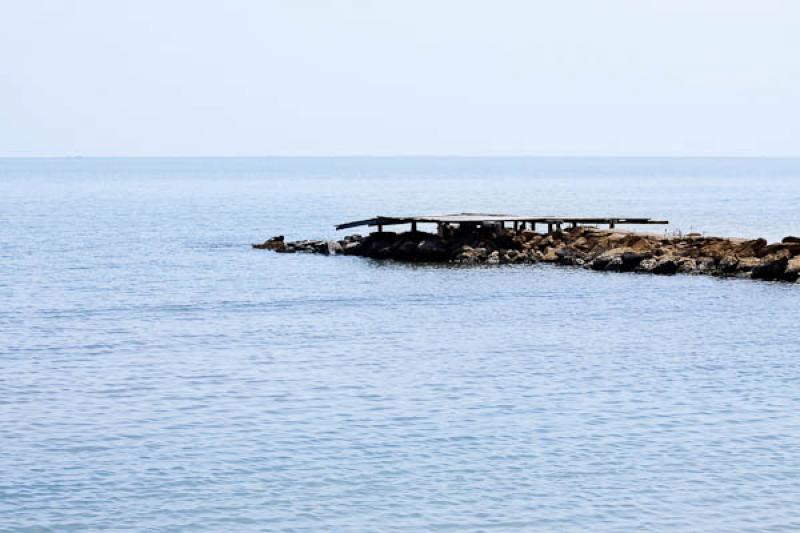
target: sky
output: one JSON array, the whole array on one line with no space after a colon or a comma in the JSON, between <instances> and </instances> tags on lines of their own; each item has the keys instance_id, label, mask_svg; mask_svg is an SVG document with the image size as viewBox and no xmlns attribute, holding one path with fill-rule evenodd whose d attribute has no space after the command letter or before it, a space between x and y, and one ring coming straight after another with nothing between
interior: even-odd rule
<instances>
[{"instance_id":1,"label":"sky","mask_svg":"<svg viewBox=\"0 0 800 533\"><path fill-rule=\"evenodd\" d=\"M800 1L789 0L262 0L0 0L0 156L80 156L445 155L616 156L800 156Z\"/></svg>"}]
</instances>

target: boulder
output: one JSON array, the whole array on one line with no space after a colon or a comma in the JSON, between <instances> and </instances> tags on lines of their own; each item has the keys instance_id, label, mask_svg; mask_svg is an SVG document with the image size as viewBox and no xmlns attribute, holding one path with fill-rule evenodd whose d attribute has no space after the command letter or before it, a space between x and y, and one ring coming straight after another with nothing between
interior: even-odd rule
<instances>
[{"instance_id":1,"label":"boulder","mask_svg":"<svg viewBox=\"0 0 800 533\"><path fill-rule=\"evenodd\" d=\"M601 271L623 271L625 268L623 260L624 253L637 253L626 247L618 247L604 252L596 256L590 264L591 269Z\"/></svg>"},{"instance_id":2,"label":"boulder","mask_svg":"<svg viewBox=\"0 0 800 533\"><path fill-rule=\"evenodd\" d=\"M752 269L751 277L754 279L759 279L767 281L775 281L773 280L783 279L784 275L786 272L788 264L788 260L786 257L782 257L774 260L768 260Z\"/></svg>"},{"instance_id":3,"label":"boulder","mask_svg":"<svg viewBox=\"0 0 800 533\"><path fill-rule=\"evenodd\" d=\"M456 256L456 261L463 264L476 264L480 262L479 256L472 251L463 251Z\"/></svg>"},{"instance_id":4,"label":"boulder","mask_svg":"<svg viewBox=\"0 0 800 533\"><path fill-rule=\"evenodd\" d=\"M734 248L734 252L738 257L754 256L758 250L762 248L767 245L767 241L762 238L757 239L745 241Z\"/></svg>"},{"instance_id":5,"label":"boulder","mask_svg":"<svg viewBox=\"0 0 800 533\"><path fill-rule=\"evenodd\" d=\"M542 260L546 262L557 262L559 258L556 254L557 249L553 247L547 247L543 252L542 256Z\"/></svg>"},{"instance_id":6,"label":"boulder","mask_svg":"<svg viewBox=\"0 0 800 533\"><path fill-rule=\"evenodd\" d=\"M698 271L698 267L697 262L694 258L685 257L677 260L678 272L688 274L696 274Z\"/></svg>"},{"instance_id":7,"label":"boulder","mask_svg":"<svg viewBox=\"0 0 800 533\"><path fill-rule=\"evenodd\" d=\"M423 261L435 261L445 259L447 256L448 249L447 245L443 239L434 236L426 238L417 244L417 250L418 258Z\"/></svg>"},{"instance_id":8,"label":"boulder","mask_svg":"<svg viewBox=\"0 0 800 533\"><path fill-rule=\"evenodd\" d=\"M590 269L597 271L605 271L607 267L615 257L605 254L601 254L593 259L587 264Z\"/></svg>"},{"instance_id":9,"label":"boulder","mask_svg":"<svg viewBox=\"0 0 800 533\"><path fill-rule=\"evenodd\" d=\"M385 259L392 257L392 249L398 238L397 234L393 232L378 232L368 235L360 244L359 255L377 259Z\"/></svg>"},{"instance_id":10,"label":"boulder","mask_svg":"<svg viewBox=\"0 0 800 533\"><path fill-rule=\"evenodd\" d=\"M794 282L800 280L800 256L789 260L785 271L782 277L783 281Z\"/></svg>"},{"instance_id":11,"label":"boulder","mask_svg":"<svg viewBox=\"0 0 800 533\"><path fill-rule=\"evenodd\" d=\"M639 252L643 252L648 251L652 249L652 243L646 239L638 236L636 238L630 239L626 243L627 247L631 248L634 251Z\"/></svg>"},{"instance_id":12,"label":"boulder","mask_svg":"<svg viewBox=\"0 0 800 533\"><path fill-rule=\"evenodd\" d=\"M361 242L357 241L348 241L343 247L343 251L344 255L355 255L353 256L361 255L362 246Z\"/></svg>"},{"instance_id":13,"label":"boulder","mask_svg":"<svg viewBox=\"0 0 800 533\"><path fill-rule=\"evenodd\" d=\"M620 272L624 271L623 260L621 256L614 256L605 266L604 270L610 272Z\"/></svg>"},{"instance_id":14,"label":"boulder","mask_svg":"<svg viewBox=\"0 0 800 533\"><path fill-rule=\"evenodd\" d=\"M283 235L279 235L271 238L267 240L260 244L252 244L252 247L256 249L263 249L275 251L281 251L286 248L285 239Z\"/></svg>"},{"instance_id":15,"label":"boulder","mask_svg":"<svg viewBox=\"0 0 800 533\"><path fill-rule=\"evenodd\" d=\"M721 274L731 275L736 273L739 265L739 260L736 256L728 255L723 258L719 263L718 269Z\"/></svg>"},{"instance_id":16,"label":"boulder","mask_svg":"<svg viewBox=\"0 0 800 533\"><path fill-rule=\"evenodd\" d=\"M331 255L331 243L336 241L316 241L311 244L312 250L317 253L327 255Z\"/></svg>"},{"instance_id":17,"label":"boulder","mask_svg":"<svg viewBox=\"0 0 800 533\"><path fill-rule=\"evenodd\" d=\"M673 258L669 257L659 259L652 271L652 273L662 275L672 275L677 273L678 269L678 264Z\"/></svg>"},{"instance_id":18,"label":"boulder","mask_svg":"<svg viewBox=\"0 0 800 533\"><path fill-rule=\"evenodd\" d=\"M593 245L593 244L590 240L583 236L579 236L572 244L572 248L573 247L580 250L585 251L589 250Z\"/></svg>"},{"instance_id":19,"label":"boulder","mask_svg":"<svg viewBox=\"0 0 800 533\"><path fill-rule=\"evenodd\" d=\"M303 240L287 244L287 249L291 248L294 251L304 253L314 253L318 251L317 245L318 241Z\"/></svg>"},{"instance_id":20,"label":"boulder","mask_svg":"<svg viewBox=\"0 0 800 533\"><path fill-rule=\"evenodd\" d=\"M628 234L624 233L613 233L607 236L607 238L608 242L613 244L620 243L626 240L629 236Z\"/></svg>"},{"instance_id":21,"label":"boulder","mask_svg":"<svg viewBox=\"0 0 800 533\"><path fill-rule=\"evenodd\" d=\"M763 247L758 250L755 255L762 258L781 252L785 252L789 256L797 255L800 254L800 243L775 243Z\"/></svg>"},{"instance_id":22,"label":"boulder","mask_svg":"<svg viewBox=\"0 0 800 533\"><path fill-rule=\"evenodd\" d=\"M713 258L707 257L700 257L695 260L698 273L706 273L704 274L712 273L716 270L717 266L717 262Z\"/></svg>"},{"instance_id":23,"label":"boulder","mask_svg":"<svg viewBox=\"0 0 800 533\"><path fill-rule=\"evenodd\" d=\"M739 273L748 273L752 271L757 266L761 265L762 261L755 257L746 257L742 258L739 258L736 271Z\"/></svg>"},{"instance_id":24,"label":"boulder","mask_svg":"<svg viewBox=\"0 0 800 533\"><path fill-rule=\"evenodd\" d=\"M517 263L523 261L525 257L525 254L513 249L506 251L505 257L507 262L512 263Z\"/></svg>"},{"instance_id":25,"label":"boulder","mask_svg":"<svg viewBox=\"0 0 800 533\"><path fill-rule=\"evenodd\" d=\"M394 245L392 252L392 257L400 260L413 261L418 258L418 249L419 241L411 239L399 239Z\"/></svg>"},{"instance_id":26,"label":"boulder","mask_svg":"<svg viewBox=\"0 0 800 533\"><path fill-rule=\"evenodd\" d=\"M636 269L636 271L641 272L652 273L655 268L656 268L658 264L658 260L654 258L651 258L642 260Z\"/></svg>"},{"instance_id":27,"label":"boulder","mask_svg":"<svg viewBox=\"0 0 800 533\"><path fill-rule=\"evenodd\" d=\"M653 257L651 253L643 253L636 251L627 251L622 254L621 258L624 271L632 271L636 269L643 260Z\"/></svg>"},{"instance_id":28,"label":"boulder","mask_svg":"<svg viewBox=\"0 0 800 533\"><path fill-rule=\"evenodd\" d=\"M800 237L792 236L787 236L782 239L782 243L793 244L800 244Z\"/></svg>"},{"instance_id":29,"label":"boulder","mask_svg":"<svg viewBox=\"0 0 800 533\"><path fill-rule=\"evenodd\" d=\"M582 265L583 254L574 248L570 247L565 247L555 251L555 255L556 255L558 259L558 264L566 266L575 266L579 264L578 262L580 259Z\"/></svg>"}]
</instances>

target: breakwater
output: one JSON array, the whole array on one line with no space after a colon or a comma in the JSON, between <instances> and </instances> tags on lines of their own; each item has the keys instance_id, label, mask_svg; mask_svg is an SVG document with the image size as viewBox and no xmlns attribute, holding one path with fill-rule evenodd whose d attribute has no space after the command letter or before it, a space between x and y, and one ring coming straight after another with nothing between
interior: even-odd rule
<instances>
[{"instance_id":1,"label":"breakwater","mask_svg":"<svg viewBox=\"0 0 800 533\"><path fill-rule=\"evenodd\" d=\"M352 235L336 241L314 240L288 242L280 235L252 247L283 253L305 252L332 255L338 254L413 262L445 262L470 265L527 264L542 262L609 272L636 272L667 275L682 273L737 277L774 281L797 282L800 277L800 237L785 237L782 242L770 243L763 239L741 239L712 237L696 234L670 236L578 226L570 229L541 233L526 229L520 230L484 228L456 231L441 235L418 231L402 232L375 232L366 236Z\"/></svg>"}]
</instances>

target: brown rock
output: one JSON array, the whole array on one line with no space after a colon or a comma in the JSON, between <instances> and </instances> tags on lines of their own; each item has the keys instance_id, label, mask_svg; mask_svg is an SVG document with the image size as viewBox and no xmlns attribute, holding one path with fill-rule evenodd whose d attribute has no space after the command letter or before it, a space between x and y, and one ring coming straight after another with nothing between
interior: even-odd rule
<instances>
[{"instance_id":1,"label":"brown rock","mask_svg":"<svg viewBox=\"0 0 800 533\"><path fill-rule=\"evenodd\" d=\"M756 251L756 256L761 257L765 257L780 252L787 252L791 256L800 254L800 243L775 243L763 247Z\"/></svg>"},{"instance_id":2,"label":"brown rock","mask_svg":"<svg viewBox=\"0 0 800 533\"><path fill-rule=\"evenodd\" d=\"M767 241L762 238L758 238L760 239L749 240L739 244L739 245L734 248L734 253L741 257L750 256L754 256L758 250L762 248L767 245Z\"/></svg>"},{"instance_id":3,"label":"brown rock","mask_svg":"<svg viewBox=\"0 0 800 533\"><path fill-rule=\"evenodd\" d=\"M800 256L799 256L792 259L787 262L787 267L783 275L783 280L791 282L797 281L800 277Z\"/></svg>"},{"instance_id":4,"label":"brown rock","mask_svg":"<svg viewBox=\"0 0 800 533\"><path fill-rule=\"evenodd\" d=\"M543 255L542 260L546 262L555 262L559 259L556 253L556 248L551 247L547 247L544 251Z\"/></svg>"},{"instance_id":5,"label":"brown rock","mask_svg":"<svg viewBox=\"0 0 800 533\"><path fill-rule=\"evenodd\" d=\"M256 249L265 249L275 251L282 251L286 249L285 237L282 235L272 237L263 243L259 244L252 244L252 247Z\"/></svg>"},{"instance_id":6,"label":"brown rock","mask_svg":"<svg viewBox=\"0 0 800 533\"><path fill-rule=\"evenodd\" d=\"M697 261L692 258L685 257L678 260L677 262L678 272L690 274L694 274L697 273L698 269Z\"/></svg>"},{"instance_id":7,"label":"brown rock","mask_svg":"<svg viewBox=\"0 0 800 533\"><path fill-rule=\"evenodd\" d=\"M737 269L738 272L750 272L756 267L761 265L761 260L757 258L753 257L738 258Z\"/></svg>"}]
</instances>

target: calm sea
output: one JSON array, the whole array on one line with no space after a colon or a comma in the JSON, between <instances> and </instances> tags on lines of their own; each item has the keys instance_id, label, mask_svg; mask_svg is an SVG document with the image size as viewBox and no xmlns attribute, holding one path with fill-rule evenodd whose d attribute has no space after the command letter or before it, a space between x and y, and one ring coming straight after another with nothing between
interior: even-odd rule
<instances>
[{"instance_id":1,"label":"calm sea","mask_svg":"<svg viewBox=\"0 0 800 533\"><path fill-rule=\"evenodd\" d=\"M283 159L0 159L0 531L158 530L163 531L334 531L709 530L800 529L800 285L706 278L605 274L542 265L463 268L391 264L357 258L272 254L248 246L280 232L290 238L334 237L333 223L379 214L470 211L669 218L672 230L775 239L800 232L800 160L700 159L497 159L419 158Z\"/></svg>"}]
</instances>

